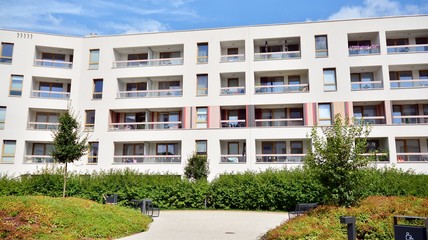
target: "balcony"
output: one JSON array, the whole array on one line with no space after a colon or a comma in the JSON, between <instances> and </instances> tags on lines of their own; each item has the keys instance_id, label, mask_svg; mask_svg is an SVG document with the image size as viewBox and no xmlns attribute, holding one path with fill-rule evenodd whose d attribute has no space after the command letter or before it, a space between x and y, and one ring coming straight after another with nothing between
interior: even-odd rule
<instances>
[{"instance_id":1,"label":"balcony","mask_svg":"<svg viewBox=\"0 0 428 240\"><path fill-rule=\"evenodd\" d=\"M234 62L240 62L245 61L245 42L246 41L243 40L239 41L224 41L220 42L221 54L220 61L221 63Z\"/></svg>"},{"instance_id":2,"label":"balcony","mask_svg":"<svg viewBox=\"0 0 428 240\"><path fill-rule=\"evenodd\" d=\"M305 156L306 156L305 149L306 149L305 144L306 146L305 140L295 139L297 140L256 140L256 162L259 163L302 163Z\"/></svg>"},{"instance_id":3,"label":"balcony","mask_svg":"<svg viewBox=\"0 0 428 240\"><path fill-rule=\"evenodd\" d=\"M54 159L51 157L51 153L54 148L53 143L51 142L26 142L25 145L25 150L24 163L41 163L43 164L54 163Z\"/></svg>"},{"instance_id":4,"label":"balcony","mask_svg":"<svg viewBox=\"0 0 428 240\"><path fill-rule=\"evenodd\" d=\"M257 61L275 60L296 59L301 59L300 44L300 37L287 37L289 38L265 39L258 39L254 40L254 60Z\"/></svg>"},{"instance_id":5,"label":"balcony","mask_svg":"<svg viewBox=\"0 0 428 240\"><path fill-rule=\"evenodd\" d=\"M296 70L292 71L283 71L261 72L255 72L255 94L262 94L285 93L309 92L309 87L308 70Z\"/></svg>"},{"instance_id":6,"label":"balcony","mask_svg":"<svg viewBox=\"0 0 428 240\"><path fill-rule=\"evenodd\" d=\"M396 101L392 103L392 108L393 112L392 119L393 124L428 124L428 101L422 101L417 103L408 101Z\"/></svg>"},{"instance_id":7,"label":"balcony","mask_svg":"<svg viewBox=\"0 0 428 240\"><path fill-rule=\"evenodd\" d=\"M71 83L71 79L60 79L40 77L33 77L33 84L31 92L31 97L36 98L57 99L66 100L70 98Z\"/></svg>"},{"instance_id":8,"label":"balcony","mask_svg":"<svg viewBox=\"0 0 428 240\"><path fill-rule=\"evenodd\" d=\"M34 66L41 67L51 67L56 68L71 69L73 65L73 55L74 49L58 48L40 46L36 46L36 52L34 62Z\"/></svg>"},{"instance_id":9,"label":"balcony","mask_svg":"<svg viewBox=\"0 0 428 240\"><path fill-rule=\"evenodd\" d=\"M245 73L241 72L237 73L222 73L220 74L221 84L220 95L224 96L237 95L243 95L246 93L245 80Z\"/></svg>"},{"instance_id":10,"label":"balcony","mask_svg":"<svg viewBox=\"0 0 428 240\"><path fill-rule=\"evenodd\" d=\"M246 140L244 139L238 139L234 140L220 140L220 146L221 150L220 163L232 164L237 163L246 163Z\"/></svg>"},{"instance_id":11,"label":"balcony","mask_svg":"<svg viewBox=\"0 0 428 240\"><path fill-rule=\"evenodd\" d=\"M386 32L387 44L387 54L399 54L422 53L428 53L428 29L418 29L420 30L398 31L390 31Z\"/></svg>"},{"instance_id":12,"label":"balcony","mask_svg":"<svg viewBox=\"0 0 428 240\"><path fill-rule=\"evenodd\" d=\"M428 88L428 65L424 65L401 65L389 66L390 72L389 71L390 83L390 89L401 89L408 88L406 89L419 88Z\"/></svg>"},{"instance_id":13,"label":"balcony","mask_svg":"<svg viewBox=\"0 0 428 240\"><path fill-rule=\"evenodd\" d=\"M117 164L165 164L172 163L177 164L181 163L181 142L124 142L120 143L115 143L114 159L113 163Z\"/></svg>"},{"instance_id":14,"label":"balcony","mask_svg":"<svg viewBox=\"0 0 428 240\"><path fill-rule=\"evenodd\" d=\"M397 163L416 162L428 162L428 158L427 139L425 138L415 138L409 139L405 138L407 139L396 139L395 144L396 142L397 159Z\"/></svg>"},{"instance_id":15,"label":"balcony","mask_svg":"<svg viewBox=\"0 0 428 240\"><path fill-rule=\"evenodd\" d=\"M365 66L361 67L352 67L350 68L351 90L354 91L378 90L383 89L383 83L382 68L381 66Z\"/></svg>"},{"instance_id":16,"label":"balcony","mask_svg":"<svg viewBox=\"0 0 428 240\"><path fill-rule=\"evenodd\" d=\"M130 48L114 48L114 56L115 60L113 63L113 68L126 68L145 67L160 66L164 66L183 65L183 45L167 45L163 46L136 47Z\"/></svg>"},{"instance_id":17,"label":"balcony","mask_svg":"<svg viewBox=\"0 0 428 240\"><path fill-rule=\"evenodd\" d=\"M163 130L182 129L182 109L176 108L178 109L151 109L129 110L122 110L110 111L110 116L111 122L109 125L109 129L112 131L124 131L147 130Z\"/></svg>"},{"instance_id":18,"label":"balcony","mask_svg":"<svg viewBox=\"0 0 428 240\"><path fill-rule=\"evenodd\" d=\"M54 111L50 109L30 109L29 112L29 120L28 124L27 129L32 130L49 130L49 131L57 129L59 124L59 116L62 111L60 110Z\"/></svg>"},{"instance_id":19,"label":"balcony","mask_svg":"<svg viewBox=\"0 0 428 240\"><path fill-rule=\"evenodd\" d=\"M384 102L353 102L353 118L354 116L356 122L358 123L371 124L386 124L386 122Z\"/></svg>"},{"instance_id":20,"label":"balcony","mask_svg":"<svg viewBox=\"0 0 428 240\"><path fill-rule=\"evenodd\" d=\"M225 107L221 107L221 119L220 123L222 128L231 128L242 127L246 127L246 110L245 106L229 106Z\"/></svg>"},{"instance_id":21,"label":"balcony","mask_svg":"<svg viewBox=\"0 0 428 240\"><path fill-rule=\"evenodd\" d=\"M379 55L380 53L380 47L379 36L378 32L367 32L365 33L352 33L348 34L348 48L349 56L375 55Z\"/></svg>"},{"instance_id":22,"label":"balcony","mask_svg":"<svg viewBox=\"0 0 428 240\"><path fill-rule=\"evenodd\" d=\"M295 105L274 105L256 106L255 111L255 127L276 127L299 126L304 126L303 107L300 103Z\"/></svg>"},{"instance_id":23,"label":"balcony","mask_svg":"<svg viewBox=\"0 0 428 240\"><path fill-rule=\"evenodd\" d=\"M389 162L389 161L388 138L368 138L367 140L367 144L365 153L361 154L362 155L367 157L370 161L377 162Z\"/></svg>"},{"instance_id":24,"label":"balcony","mask_svg":"<svg viewBox=\"0 0 428 240\"><path fill-rule=\"evenodd\" d=\"M183 76L169 76L167 77L155 77L125 78L118 79L118 84L119 90L117 93L117 98L121 99L138 98L168 97L181 97L183 94L182 84L183 84Z\"/></svg>"}]
</instances>

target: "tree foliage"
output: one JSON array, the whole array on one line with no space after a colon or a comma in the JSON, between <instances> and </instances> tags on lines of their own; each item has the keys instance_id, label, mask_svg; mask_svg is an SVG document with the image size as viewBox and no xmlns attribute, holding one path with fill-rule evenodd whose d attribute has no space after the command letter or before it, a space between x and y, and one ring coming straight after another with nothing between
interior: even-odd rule
<instances>
[{"instance_id":1,"label":"tree foliage","mask_svg":"<svg viewBox=\"0 0 428 240\"><path fill-rule=\"evenodd\" d=\"M186 165L184 174L188 179L192 179L197 180L204 179L206 180L209 173L209 163L206 155L199 155L193 154L193 156L192 157L188 159L187 165Z\"/></svg>"},{"instance_id":2,"label":"tree foliage","mask_svg":"<svg viewBox=\"0 0 428 240\"><path fill-rule=\"evenodd\" d=\"M308 153L305 159L305 166L310 174L314 175L324 187L324 201L329 204L348 206L356 203L360 199L359 192L361 185L359 174L361 169L368 165L370 158L366 155L362 155L366 152L367 138L371 130L370 126L356 123L351 126L349 118L343 118L338 113L335 117L333 125L325 127L313 127L310 134L311 144L308 144Z\"/></svg>"},{"instance_id":3,"label":"tree foliage","mask_svg":"<svg viewBox=\"0 0 428 240\"><path fill-rule=\"evenodd\" d=\"M67 169L67 164L73 162L77 160L81 157L87 152L89 147L87 141L87 136L83 132L78 121L72 111L70 107L69 107L66 112L59 117L59 124L58 129L53 131L54 145L54 149L51 154L52 158L57 162L65 164L64 171L63 196L64 198L66 191Z\"/></svg>"}]
</instances>

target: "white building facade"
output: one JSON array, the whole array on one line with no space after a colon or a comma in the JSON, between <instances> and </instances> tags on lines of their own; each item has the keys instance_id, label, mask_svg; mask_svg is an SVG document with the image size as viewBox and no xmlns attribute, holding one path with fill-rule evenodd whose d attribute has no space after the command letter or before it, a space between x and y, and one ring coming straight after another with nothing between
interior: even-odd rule
<instances>
[{"instance_id":1,"label":"white building facade","mask_svg":"<svg viewBox=\"0 0 428 240\"><path fill-rule=\"evenodd\" d=\"M195 153L209 156L211 179L222 172L237 172L299 166L306 152L307 134L314 125L330 125L336 113L373 124L368 150L378 152L375 164L428 173L428 16L409 16L353 20L318 22L127 35L74 37L16 31L0 30L0 144L1 148L0 173L17 175L32 172L54 164L49 155L52 148L52 129L58 127L58 115L67 109L68 102L79 115L81 122L90 135L91 152L72 165L72 169L81 172L90 172L94 170L129 168L144 172L167 172L182 175L188 157Z\"/></svg>"}]
</instances>

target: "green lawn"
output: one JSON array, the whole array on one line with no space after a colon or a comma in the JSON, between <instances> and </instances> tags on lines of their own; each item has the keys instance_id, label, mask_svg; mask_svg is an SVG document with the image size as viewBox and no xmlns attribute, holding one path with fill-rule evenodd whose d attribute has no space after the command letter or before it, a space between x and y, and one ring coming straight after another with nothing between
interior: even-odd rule
<instances>
[{"instance_id":1,"label":"green lawn","mask_svg":"<svg viewBox=\"0 0 428 240\"><path fill-rule=\"evenodd\" d=\"M72 197L66 198L56 198L41 196L9 196L5 197L0 197L0 239L109 239L122 237L147 230L151 218L148 217L135 210L115 205L105 205L96 203L92 201Z\"/></svg>"},{"instance_id":2,"label":"green lawn","mask_svg":"<svg viewBox=\"0 0 428 240\"><path fill-rule=\"evenodd\" d=\"M269 231L262 239L265 240L299 240L320 239L324 240L331 239L347 239L346 230L346 225L339 224L339 216L352 216L356 217L357 239L381 239L383 240L394 239L393 222L393 216L398 215L402 215L428 217L428 198L408 197L369 197L361 202L359 206L350 208L326 206L321 206L310 212L306 215L296 217ZM415 225L424 223L420 222Z\"/></svg>"}]
</instances>

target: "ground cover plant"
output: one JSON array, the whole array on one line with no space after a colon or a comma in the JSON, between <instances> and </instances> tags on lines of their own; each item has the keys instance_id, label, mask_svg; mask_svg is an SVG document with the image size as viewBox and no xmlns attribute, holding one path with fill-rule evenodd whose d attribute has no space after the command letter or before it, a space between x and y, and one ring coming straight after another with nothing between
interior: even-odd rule
<instances>
[{"instance_id":1,"label":"ground cover plant","mask_svg":"<svg viewBox=\"0 0 428 240\"><path fill-rule=\"evenodd\" d=\"M349 208L329 206L321 206L305 215L298 216L267 232L262 240L289 240L328 239L347 239L346 230L346 225L339 224L339 216L352 216L356 217L356 221L357 239L380 239L385 240L394 239L393 222L393 215L399 215L420 216L424 217L428 216L428 198L415 197L411 196L399 197L372 196L362 200L359 206Z\"/></svg>"},{"instance_id":2,"label":"ground cover plant","mask_svg":"<svg viewBox=\"0 0 428 240\"><path fill-rule=\"evenodd\" d=\"M99 204L92 201L72 197L64 198L56 198L40 196L9 196L5 197L0 197L0 239L109 239L122 237L147 230L151 218L142 214L138 211L131 209L114 205Z\"/></svg>"}]
</instances>

